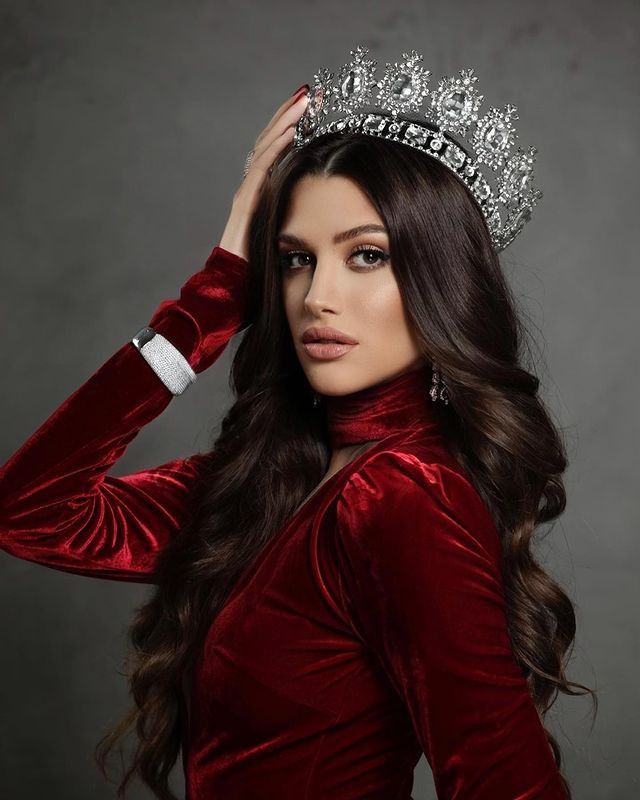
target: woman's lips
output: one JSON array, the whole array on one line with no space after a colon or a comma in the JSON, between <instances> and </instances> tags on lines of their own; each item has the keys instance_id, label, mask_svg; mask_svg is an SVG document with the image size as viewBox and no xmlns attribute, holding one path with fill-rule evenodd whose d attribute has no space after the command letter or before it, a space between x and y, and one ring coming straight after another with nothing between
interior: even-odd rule
<instances>
[{"instance_id":1,"label":"woman's lips","mask_svg":"<svg viewBox=\"0 0 640 800\"><path fill-rule=\"evenodd\" d=\"M309 342L303 344L304 351L312 358L319 360L332 360L342 356L358 345L338 342Z\"/></svg>"}]
</instances>

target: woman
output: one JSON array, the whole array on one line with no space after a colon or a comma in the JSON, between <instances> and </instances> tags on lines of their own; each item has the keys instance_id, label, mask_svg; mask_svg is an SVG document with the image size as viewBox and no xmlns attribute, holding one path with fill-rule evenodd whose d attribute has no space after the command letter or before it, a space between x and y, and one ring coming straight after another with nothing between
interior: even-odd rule
<instances>
[{"instance_id":1,"label":"woman","mask_svg":"<svg viewBox=\"0 0 640 800\"><path fill-rule=\"evenodd\" d=\"M233 362L232 383L237 397L211 450L122 477L107 475L138 431L161 413L173 396L150 352L128 341L55 411L2 468L2 548L15 556L76 574L157 584L152 599L138 611L131 629L130 683L136 707L96 749L100 766L117 740L134 725L139 744L119 792L138 774L158 798L174 798L167 779L181 749L188 798L410 798L416 761L426 753L439 797L460 800L558 799L570 796L556 742L543 726L543 716L559 690L572 694L563 661L576 629L571 601L534 561L529 548L535 525L559 516L566 500L560 476L567 464L561 440L536 392L539 380L519 364L521 329L484 220L470 191L443 165L399 144L366 136L328 134L299 149L289 147L308 100L307 85L282 104L259 137L246 177L237 190L220 243L174 299L161 302L147 326L186 361L187 382L217 360L233 334L247 327ZM336 335L348 341L340 346L319 341Z\"/></svg>"}]
</instances>

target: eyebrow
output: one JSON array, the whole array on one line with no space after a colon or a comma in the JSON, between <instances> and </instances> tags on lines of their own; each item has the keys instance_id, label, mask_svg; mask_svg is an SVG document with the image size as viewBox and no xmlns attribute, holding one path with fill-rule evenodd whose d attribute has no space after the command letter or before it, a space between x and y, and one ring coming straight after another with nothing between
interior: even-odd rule
<instances>
[{"instance_id":1,"label":"eyebrow","mask_svg":"<svg viewBox=\"0 0 640 800\"><path fill-rule=\"evenodd\" d=\"M371 223L358 226L342 232L335 235L332 241L336 244L355 238L361 234L378 232L387 234L387 230L384 226ZM303 247L307 244L302 238L286 233L280 233L277 237L277 242Z\"/></svg>"}]
</instances>

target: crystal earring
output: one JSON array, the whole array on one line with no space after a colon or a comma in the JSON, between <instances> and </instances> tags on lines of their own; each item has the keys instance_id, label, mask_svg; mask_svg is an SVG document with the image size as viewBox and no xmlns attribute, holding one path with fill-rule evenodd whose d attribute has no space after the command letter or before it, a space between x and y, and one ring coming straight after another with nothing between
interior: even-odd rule
<instances>
[{"instance_id":1,"label":"crystal earring","mask_svg":"<svg viewBox=\"0 0 640 800\"><path fill-rule=\"evenodd\" d=\"M312 393L313 399L313 408L315 409L319 406L320 402L320 396L317 392L313 391Z\"/></svg>"},{"instance_id":2,"label":"crystal earring","mask_svg":"<svg viewBox=\"0 0 640 800\"><path fill-rule=\"evenodd\" d=\"M432 369L432 384L429 393L432 401L442 400L446 405L449 403L450 397L447 386L442 379L440 372L436 364L433 362Z\"/></svg>"}]
</instances>

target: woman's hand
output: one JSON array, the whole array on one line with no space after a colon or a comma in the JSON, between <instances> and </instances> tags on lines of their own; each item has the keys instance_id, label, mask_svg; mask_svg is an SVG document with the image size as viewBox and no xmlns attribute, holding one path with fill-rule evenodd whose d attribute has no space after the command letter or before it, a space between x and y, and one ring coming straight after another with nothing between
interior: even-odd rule
<instances>
[{"instance_id":1,"label":"woman's hand","mask_svg":"<svg viewBox=\"0 0 640 800\"><path fill-rule=\"evenodd\" d=\"M258 194L268 170L282 151L293 139L295 126L306 107L308 86L305 85L281 105L257 139L254 148L254 154L247 174L233 197L231 212L225 227L219 246L248 260L248 233L249 221L256 204Z\"/></svg>"}]
</instances>

